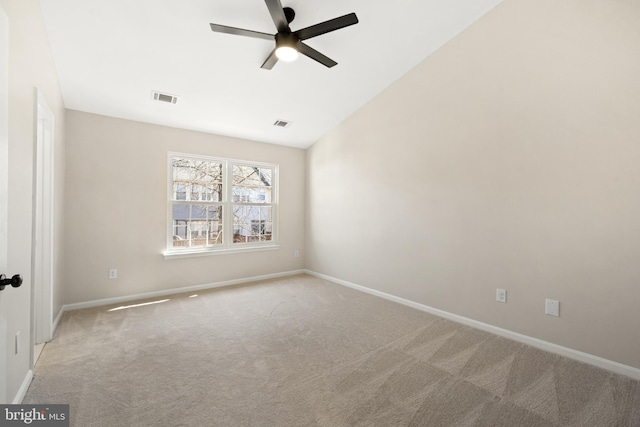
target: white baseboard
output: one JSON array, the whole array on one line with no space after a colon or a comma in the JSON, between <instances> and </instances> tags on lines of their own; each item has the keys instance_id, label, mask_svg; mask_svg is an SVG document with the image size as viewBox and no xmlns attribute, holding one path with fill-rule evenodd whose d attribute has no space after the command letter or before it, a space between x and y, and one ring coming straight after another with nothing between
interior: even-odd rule
<instances>
[{"instance_id":1,"label":"white baseboard","mask_svg":"<svg viewBox=\"0 0 640 427\"><path fill-rule=\"evenodd\" d=\"M257 276L218 282L205 284L145 293L116 297L69 304L65 304L62 308L62 312L108 305L117 304L139 300L149 299L182 293L194 292L228 286L249 283L258 281L295 275L305 273L305 270L295 270L293 271ZM57 317L56 322L56 327L59 320Z\"/></svg>"},{"instance_id":2,"label":"white baseboard","mask_svg":"<svg viewBox=\"0 0 640 427\"><path fill-rule=\"evenodd\" d=\"M308 274L326 280L363 292L395 302L450 320L526 344L539 349L553 353L607 370L635 379L640 381L640 369L569 348L488 324L441 310L409 300L359 285L309 270L303 270Z\"/></svg>"},{"instance_id":3,"label":"white baseboard","mask_svg":"<svg viewBox=\"0 0 640 427\"><path fill-rule=\"evenodd\" d=\"M12 404L21 404L24 398L33 378L33 370L29 369L17 393L12 402Z\"/></svg>"},{"instance_id":4,"label":"white baseboard","mask_svg":"<svg viewBox=\"0 0 640 427\"><path fill-rule=\"evenodd\" d=\"M65 306L61 307L58 314L54 320L53 325L52 323L51 337L53 338L54 335L60 321L64 313L64 307Z\"/></svg>"}]
</instances>

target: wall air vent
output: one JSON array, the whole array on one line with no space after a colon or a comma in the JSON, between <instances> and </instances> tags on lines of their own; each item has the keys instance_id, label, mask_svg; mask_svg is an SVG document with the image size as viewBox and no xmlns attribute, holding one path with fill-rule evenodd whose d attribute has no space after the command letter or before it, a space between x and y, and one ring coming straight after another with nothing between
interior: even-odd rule
<instances>
[{"instance_id":1,"label":"wall air vent","mask_svg":"<svg viewBox=\"0 0 640 427\"><path fill-rule=\"evenodd\" d=\"M179 96L159 92L157 91L152 91L152 99L156 101L169 103L174 104L176 104Z\"/></svg>"},{"instance_id":2,"label":"wall air vent","mask_svg":"<svg viewBox=\"0 0 640 427\"><path fill-rule=\"evenodd\" d=\"M281 127L285 128L289 126L292 123L287 121L281 120L276 120L273 125L277 127Z\"/></svg>"}]
</instances>

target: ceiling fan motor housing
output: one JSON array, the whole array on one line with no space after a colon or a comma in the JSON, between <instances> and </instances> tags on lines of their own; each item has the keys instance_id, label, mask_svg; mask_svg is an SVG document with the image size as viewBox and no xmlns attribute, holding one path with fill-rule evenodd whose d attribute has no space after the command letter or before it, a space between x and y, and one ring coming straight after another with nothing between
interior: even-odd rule
<instances>
[{"instance_id":1,"label":"ceiling fan motor housing","mask_svg":"<svg viewBox=\"0 0 640 427\"><path fill-rule=\"evenodd\" d=\"M293 33L278 33L275 35L276 45L278 47L289 47L297 49L297 45L299 38Z\"/></svg>"},{"instance_id":2,"label":"ceiling fan motor housing","mask_svg":"<svg viewBox=\"0 0 640 427\"><path fill-rule=\"evenodd\" d=\"M287 23L291 23L294 20L295 16L295 12L292 8L288 7L284 7L283 9Z\"/></svg>"}]
</instances>

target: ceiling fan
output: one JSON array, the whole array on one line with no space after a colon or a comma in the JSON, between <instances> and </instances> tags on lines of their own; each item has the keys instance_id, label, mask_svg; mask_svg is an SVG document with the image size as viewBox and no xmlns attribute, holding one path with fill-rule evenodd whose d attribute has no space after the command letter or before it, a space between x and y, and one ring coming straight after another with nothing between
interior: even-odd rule
<instances>
[{"instance_id":1,"label":"ceiling fan","mask_svg":"<svg viewBox=\"0 0 640 427\"><path fill-rule=\"evenodd\" d=\"M359 22L356 14L352 13L317 24L292 32L289 26L295 16L294 9L287 7L283 8L280 0L264 0L277 30L277 34L271 34L216 24L210 23L212 31L217 32L270 40L275 40L276 45L260 68L271 70L278 60L289 61L295 60L300 53L330 68L338 63L304 43L302 41L311 38L355 24Z\"/></svg>"}]
</instances>

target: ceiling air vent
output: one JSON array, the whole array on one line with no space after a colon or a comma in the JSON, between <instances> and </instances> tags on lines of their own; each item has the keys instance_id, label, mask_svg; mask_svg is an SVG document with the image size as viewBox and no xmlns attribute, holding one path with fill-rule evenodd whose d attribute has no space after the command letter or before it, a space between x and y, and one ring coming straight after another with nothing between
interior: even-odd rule
<instances>
[{"instance_id":1,"label":"ceiling air vent","mask_svg":"<svg viewBox=\"0 0 640 427\"><path fill-rule=\"evenodd\" d=\"M281 120L277 120L274 122L274 126L278 127L282 127L284 128L288 127L291 123L287 121Z\"/></svg>"},{"instance_id":2,"label":"ceiling air vent","mask_svg":"<svg viewBox=\"0 0 640 427\"><path fill-rule=\"evenodd\" d=\"M155 91L152 91L152 99L160 102L164 102L173 104L177 104L178 96L159 92Z\"/></svg>"}]
</instances>

